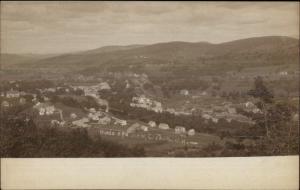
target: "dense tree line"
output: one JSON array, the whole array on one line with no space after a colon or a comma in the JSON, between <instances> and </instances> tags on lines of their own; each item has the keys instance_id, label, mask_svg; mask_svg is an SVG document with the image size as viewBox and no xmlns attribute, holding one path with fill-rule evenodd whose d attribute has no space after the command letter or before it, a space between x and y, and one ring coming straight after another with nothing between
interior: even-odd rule
<instances>
[{"instance_id":1,"label":"dense tree line","mask_svg":"<svg viewBox=\"0 0 300 190\"><path fill-rule=\"evenodd\" d=\"M26 120L23 118L10 117L4 114L1 114L1 118L0 135L1 139L0 146L0 151L1 157L135 157L144 156L145 152L143 148L139 146L131 148L123 145L104 140L99 137L95 139L90 138L86 130L84 129L57 128L53 127L37 127L32 120Z\"/></svg>"}]
</instances>

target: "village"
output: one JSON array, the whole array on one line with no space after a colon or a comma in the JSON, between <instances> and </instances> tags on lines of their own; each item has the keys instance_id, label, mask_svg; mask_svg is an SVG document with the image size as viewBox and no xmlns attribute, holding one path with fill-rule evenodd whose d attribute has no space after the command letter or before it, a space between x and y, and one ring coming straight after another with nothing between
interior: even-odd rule
<instances>
[{"instance_id":1,"label":"village","mask_svg":"<svg viewBox=\"0 0 300 190\"><path fill-rule=\"evenodd\" d=\"M1 110L4 111L17 105L29 105L29 107L21 112L20 115L25 115L26 120L33 119L38 126L49 125L54 127L71 128L86 128L92 136L95 135L113 137L123 139L136 139L142 141L160 141L195 146L201 144L202 138L208 134L197 132L197 128L181 125L170 125L166 123L153 120L146 121L142 121L138 118L130 119L120 118L111 112L116 108L111 107L109 100L102 97L100 92L108 92L113 95L119 93L112 86L115 82L98 78L95 82L95 77L82 77L77 78L77 82L64 83L64 85L44 88L37 88L35 92L30 92L17 90L19 85L17 81L9 81L10 90L1 91ZM195 93L183 88L174 96L176 99L176 105L167 99L157 98L142 89L143 85L149 81L148 76L144 74L130 74L131 79L124 80L125 89L135 88L137 92L128 103L128 107L136 108L153 112L159 115L167 113L175 117L184 116L190 116L201 117L205 124L216 125L221 121L225 121L229 124L234 121L251 126L256 123L241 113L239 110L253 114L262 114L261 110L256 106L254 100L250 99L243 102L233 102L216 97L212 99L208 91L203 91ZM84 106L74 106L74 100L91 101ZM297 120L298 116L295 112L293 119ZM73 100L69 103L63 102L70 99ZM281 76L287 73L280 72ZM58 96L61 101L56 100ZM116 74L116 78L121 77ZM57 96L52 96L55 94L60 94Z\"/></svg>"}]
</instances>

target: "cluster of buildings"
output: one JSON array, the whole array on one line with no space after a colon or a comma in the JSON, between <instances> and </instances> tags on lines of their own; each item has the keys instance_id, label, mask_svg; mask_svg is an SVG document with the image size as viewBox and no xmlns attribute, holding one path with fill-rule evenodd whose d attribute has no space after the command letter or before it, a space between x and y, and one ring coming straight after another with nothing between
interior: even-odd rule
<instances>
[{"instance_id":1,"label":"cluster of buildings","mask_svg":"<svg viewBox=\"0 0 300 190\"><path fill-rule=\"evenodd\" d=\"M80 89L84 91L84 95L87 96L89 96L97 98L98 96L98 91L105 90L111 90L111 89L110 85L106 82L102 82L95 85L87 86L74 86L73 89Z\"/></svg>"},{"instance_id":2,"label":"cluster of buildings","mask_svg":"<svg viewBox=\"0 0 300 190\"><path fill-rule=\"evenodd\" d=\"M12 89L4 93L3 91L0 96L4 99L1 102L1 108L7 108L12 106L16 104L23 105L27 102L25 98L23 97L21 97L30 93L25 93L27 92L12 90ZM30 95L34 95L34 97L36 97L35 93Z\"/></svg>"},{"instance_id":3,"label":"cluster of buildings","mask_svg":"<svg viewBox=\"0 0 300 190\"><path fill-rule=\"evenodd\" d=\"M229 123L234 120L239 122L253 124L254 122L249 118L243 115L238 113L236 107L234 107L234 105L226 102L219 106L216 105L211 108L207 108L201 109L201 115L206 121L210 120L215 123L218 123L220 119L224 119ZM241 108L245 109L248 106L246 106ZM249 110L253 111L252 107L251 110L249 107ZM246 103L248 105L249 103L248 104Z\"/></svg>"},{"instance_id":4,"label":"cluster of buildings","mask_svg":"<svg viewBox=\"0 0 300 190\"><path fill-rule=\"evenodd\" d=\"M162 123L158 125L154 125L155 121L150 121L147 125L137 122L134 123L125 128L119 127L104 126L100 127L93 125L88 130L92 131L99 135L108 136L112 136L122 138L138 138L142 140L151 141L162 141L175 142L184 144L197 145L198 143L196 137L192 137L195 135L195 130L191 129L186 131L184 127L179 126L175 127L174 131L170 131L169 128L164 127L168 125Z\"/></svg>"},{"instance_id":5,"label":"cluster of buildings","mask_svg":"<svg viewBox=\"0 0 300 190\"><path fill-rule=\"evenodd\" d=\"M102 126L106 125L113 126L127 126L127 121L125 120L120 119L116 117L112 116L105 112L100 111L93 108L90 108L88 111L87 116L83 117L79 119L75 120L72 121L72 125L79 127L91 127L92 125L95 126Z\"/></svg>"},{"instance_id":6,"label":"cluster of buildings","mask_svg":"<svg viewBox=\"0 0 300 190\"><path fill-rule=\"evenodd\" d=\"M166 109L165 110L165 111L171 114L173 114L177 116L182 115L192 115L192 112L188 110L182 110L178 111L180 110L176 110L173 108L168 108Z\"/></svg>"},{"instance_id":7,"label":"cluster of buildings","mask_svg":"<svg viewBox=\"0 0 300 190\"><path fill-rule=\"evenodd\" d=\"M160 102L153 100L150 99L145 97L146 96L142 95L138 97L134 97L132 98L132 102L130 104L131 107L136 107L143 108L149 110L151 110L157 113L161 113L163 111L162 104Z\"/></svg>"},{"instance_id":8,"label":"cluster of buildings","mask_svg":"<svg viewBox=\"0 0 300 190\"><path fill-rule=\"evenodd\" d=\"M39 124L42 120L43 123L51 122L49 123L53 126L64 126L66 122L63 116L63 112L62 110L55 107L55 106L48 102L43 103L39 102L37 102L33 107L34 111L35 110L39 116L36 120Z\"/></svg>"},{"instance_id":9,"label":"cluster of buildings","mask_svg":"<svg viewBox=\"0 0 300 190\"><path fill-rule=\"evenodd\" d=\"M261 113L261 111L253 102L249 101L247 102L242 105L243 109L247 112L257 113Z\"/></svg>"}]
</instances>

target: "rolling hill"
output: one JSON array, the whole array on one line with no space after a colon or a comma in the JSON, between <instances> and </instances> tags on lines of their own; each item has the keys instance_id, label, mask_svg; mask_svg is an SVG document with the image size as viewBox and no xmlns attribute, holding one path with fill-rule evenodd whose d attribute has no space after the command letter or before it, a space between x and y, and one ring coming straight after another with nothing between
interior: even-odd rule
<instances>
[{"instance_id":1,"label":"rolling hill","mask_svg":"<svg viewBox=\"0 0 300 190\"><path fill-rule=\"evenodd\" d=\"M262 66L276 64L298 63L299 44L299 40L294 38L279 36L269 36L265 37L258 37L238 40L217 44L205 42L192 43L188 42L174 42L160 43L149 45L112 46L107 46L92 50L85 51L62 55L36 59L23 60L22 64L18 64L19 67L44 68L67 68L73 71L105 69L112 67L118 67L123 68L141 66L158 65L162 66L167 65L191 65L191 66L204 64L214 66L221 64L226 64L231 65L238 64L246 67L256 65ZM4 62L10 61L6 59Z\"/></svg>"}]
</instances>

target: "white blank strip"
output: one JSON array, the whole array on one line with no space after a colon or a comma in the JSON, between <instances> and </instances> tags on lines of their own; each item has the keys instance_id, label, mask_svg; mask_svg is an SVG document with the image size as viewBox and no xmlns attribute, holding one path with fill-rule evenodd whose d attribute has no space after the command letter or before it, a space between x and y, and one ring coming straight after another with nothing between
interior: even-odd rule
<instances>
[{"instance_id":1,"label":"white blank strip","mask_svg":"<svg viewBox=\"0 0 300 190\"><path fill-rule=\"evenodd\" d=\"M95 159L91 158L83 159L1 159L1 183L2 189L104 189L299 189L299 156L285 156L283 157L241 157L229 158L107 158Z\"/></svg>"}]
</instances>

